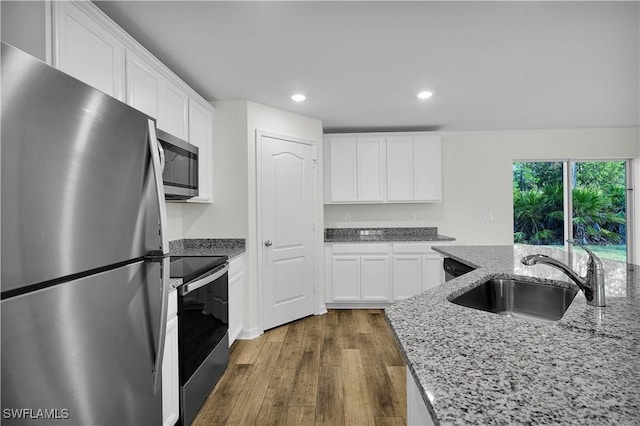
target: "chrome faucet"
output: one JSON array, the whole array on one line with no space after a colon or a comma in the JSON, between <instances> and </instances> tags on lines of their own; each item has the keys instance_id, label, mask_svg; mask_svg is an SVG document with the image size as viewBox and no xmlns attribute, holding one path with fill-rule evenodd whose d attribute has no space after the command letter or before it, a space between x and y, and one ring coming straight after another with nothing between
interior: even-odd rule
<instances>
[{"instance_id":1,"label":"chrome faucet","mask_svg":"<svg viewBox=\"0 0 640 426\"><path fill-rule=\"evenodd\" d=\"M605 306L605 297L604 270L601 259L590 250L584 246L571 240L566 241L582 248L588 253L589 257L587 264L587 272L585 277L581 277L565 264L555 259L543 254L535 254L526 256L521 259L521 263L525 265L530 266L540 263L555 267L563 272L573 280L584 293L588 304L599 307Z\"/></svg>"}]
</instances>

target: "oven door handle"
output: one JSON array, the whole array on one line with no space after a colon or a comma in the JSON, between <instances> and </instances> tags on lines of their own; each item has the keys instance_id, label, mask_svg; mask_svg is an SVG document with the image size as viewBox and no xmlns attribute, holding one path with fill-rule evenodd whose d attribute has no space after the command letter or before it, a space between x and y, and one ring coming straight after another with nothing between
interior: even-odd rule
<instances>
[{"instance_id":1,"label":"oven door handle","mask_svg":"<svg viewBox=\"0 0 640 426\"><path fill-rule=\"evenodd\" d=\"M191 292L200 288L216 280L221 277L228 272L229 268L229 263L228 261L224 263L224 267L216 272L201 279L196 280L188 283L179 287L180 296L184 296Z\"/></svg>"}]
</instances>

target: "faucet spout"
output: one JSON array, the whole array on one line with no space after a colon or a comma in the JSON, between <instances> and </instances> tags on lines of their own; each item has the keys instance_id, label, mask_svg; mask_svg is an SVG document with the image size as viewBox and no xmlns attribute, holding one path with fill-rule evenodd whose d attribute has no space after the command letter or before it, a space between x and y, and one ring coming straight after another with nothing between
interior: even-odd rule
<instances>
[{"instance_id":1,"label":"faucet spout","mask_svg":"<svg viewBox=\"0 0 640 426\"><path fill-rule=\"evenodd\" d=\"M537 264L546 264L560 270L573 280L584 293L588 304L599 307L605 306L604 269L600 258L587 248L573 241L567 240L569 243L577 245L582 248L588 253L589 257L587 264L587 273L585 277L581 277L567 265L549 256L541 254L534 254L523 257L521 261L524 265L531 266Z\"/></svg>"}]
</instances>

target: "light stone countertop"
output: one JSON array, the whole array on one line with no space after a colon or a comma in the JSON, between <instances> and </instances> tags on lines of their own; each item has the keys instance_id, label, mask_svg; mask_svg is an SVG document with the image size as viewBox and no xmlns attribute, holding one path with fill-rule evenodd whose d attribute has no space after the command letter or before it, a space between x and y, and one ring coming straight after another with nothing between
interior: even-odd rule
<instances>
[{"instance_id":1,"label":"light stone countertop","mask_svg":"<svg viewBox=\"0 0 640 426\"><path fill-rule=\"evenodd\" d=\"M607 304L604 308L589 307L582 292L578 293L562 319L556 322L539 322L502 316L453 304L449 300L491 278L508 278L523 277L553 285L578 288L562 273L546 265L524 266L519 262L523 255L541 252L567 263L568 255L562 250L520 245L510 246L435 246L434 250L479 269L387 308L386 315L424 400L436 424L487 424L640 425L640 266L604 260ZM573 268L583 276L587 258L576 249Z\"/></svg>"}]
</instances>

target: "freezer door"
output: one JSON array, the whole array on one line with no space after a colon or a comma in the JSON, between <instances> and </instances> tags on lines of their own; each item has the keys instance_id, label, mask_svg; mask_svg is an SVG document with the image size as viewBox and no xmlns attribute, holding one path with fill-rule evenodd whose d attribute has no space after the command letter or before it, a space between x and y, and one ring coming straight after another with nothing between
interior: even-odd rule
<instances>
[{"instance_id":1,"label":"freezer door","mask_svg":"<svg viewBox=\"0 0 640 426\"><path fill-rule=\"evenodd\" d=\"M157 338L155 332L160 304L161 262L139 262L128 266L9 299L1 301L1 327L2 337L1 370L2 425L9 425L160 425L162 421L162 400L160 391L154 394L152 371L156 357ZM38 410L48 410L49 418L37 418Z\"/></svg>"},{"instance_id":2,"label":"freezer door","mask_svg":"<svg viewBox=\"0 0 640 426\"><path fill-rule=\"evenodd\" d=\"M157 194L150 153L148 117L143 114L10 46L2 43L1 81L2 105L1 127L2 259L2 286L3 298L13 295L17 289L58 280L139 258L152 251L168 251L160 242Z\"/></svg>"}]
</instances>

